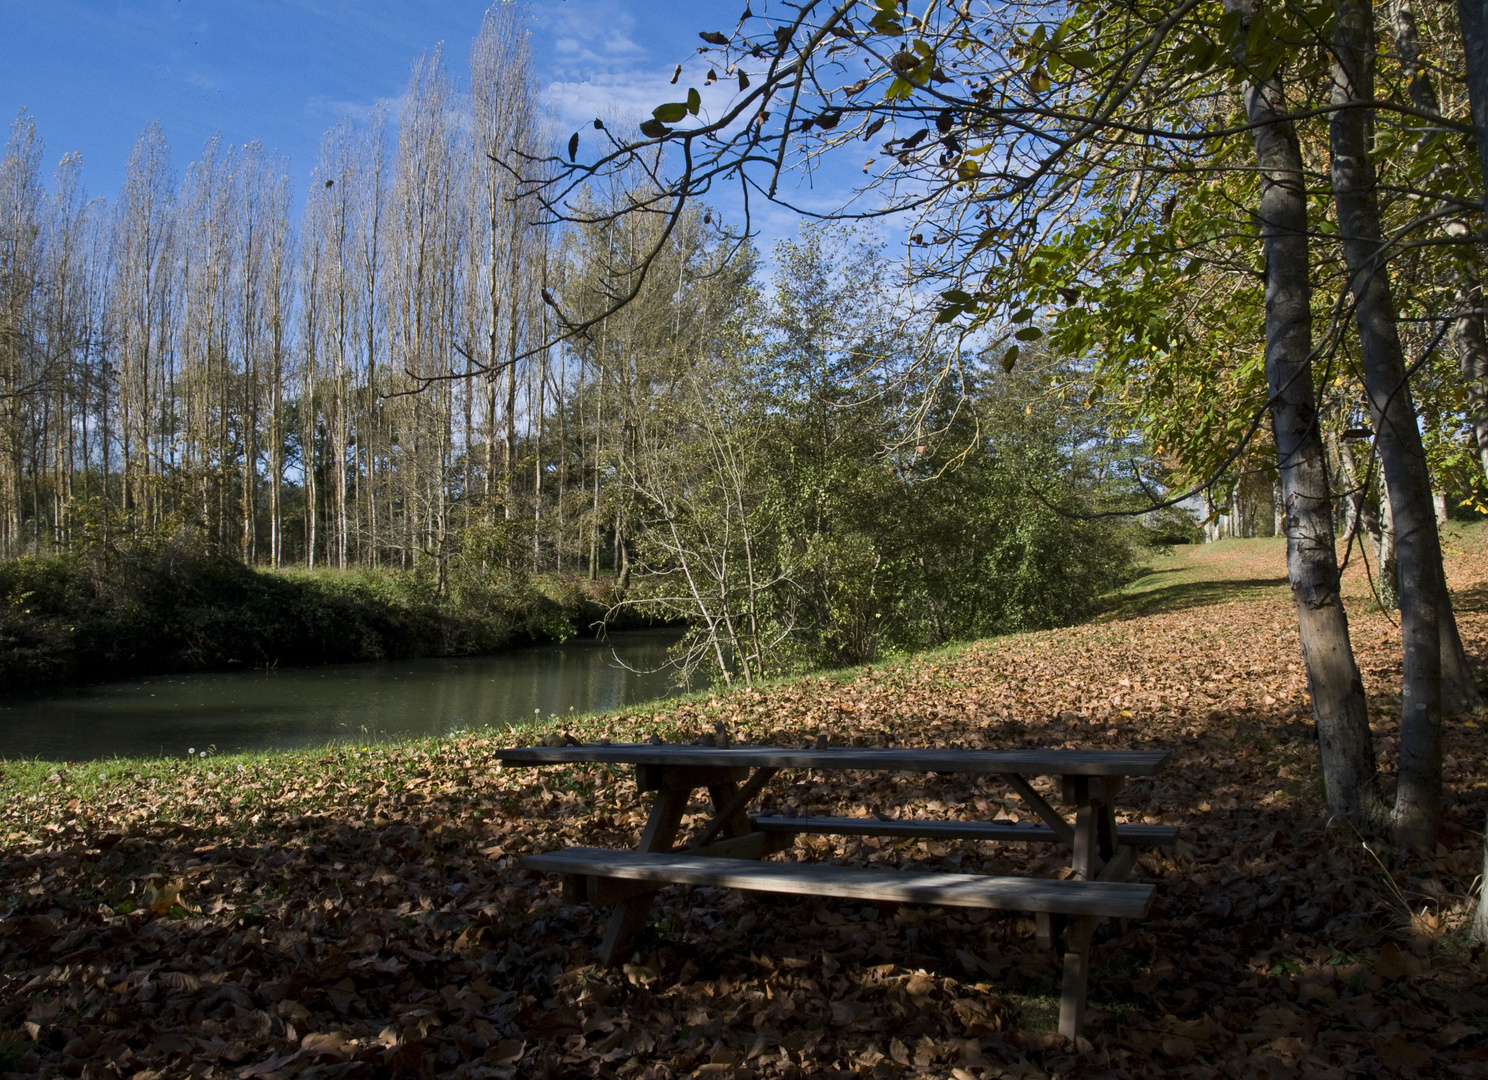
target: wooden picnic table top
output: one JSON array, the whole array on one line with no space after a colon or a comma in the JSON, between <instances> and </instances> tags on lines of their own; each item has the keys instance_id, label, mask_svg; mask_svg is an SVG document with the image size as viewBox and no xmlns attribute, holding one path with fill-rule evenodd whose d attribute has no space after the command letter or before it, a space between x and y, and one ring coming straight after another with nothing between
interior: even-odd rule
<instances>
[{"instance_id":1,"label":"wooden picnic table top","mask_svg":"<svg viewBox=\"0 0 1488 1080\"><path fill-rule=\"evenodd\" d=\"M634 743L596 743L561 747L517 747L497 751L494 756L503 763L530 765L596 763L674 766L744 767L784 769L864 770L998 774L1089 776L1154 776L1170 755L1162 750L1033 749L983 750L948 748L898 748L842 747L791 749L766 745L736 744L726 748L702 745Z\"/></svg>"}]
</instances>

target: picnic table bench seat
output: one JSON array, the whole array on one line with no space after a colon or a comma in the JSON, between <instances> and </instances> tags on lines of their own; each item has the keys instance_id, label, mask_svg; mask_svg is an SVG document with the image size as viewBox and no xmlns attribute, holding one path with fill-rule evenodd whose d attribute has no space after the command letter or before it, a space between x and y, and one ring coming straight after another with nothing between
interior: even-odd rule
<instances>
[{"instance_id":1,"label":"picnic table bench seat","mask_svg":"<svg viewBox=\"0 0 1488 1080\"><path fill-rule=\"evenodd\" d=\"M861 817L803 816L792 817L776 814L760 814L749 818L758 830L773 833L806 833L822 835L857 835L925 839L1045 842L1050 843L1062 840L1051 827L1031 822L869 818ZM1118 824L1115 842L1140 847L1174 846L1180 830L1175 826L1135 824Z\"/></svg>"},{"instance_id":2,"label":"picnic table bench seat","mask_svg":"<svg viewBox=\"0 0 1488 1080\"><path fill-rule=\"evenodd\" d=\"M1155 895L1155 886L1133 882L1043 879L956 873L923 872L817 863L758 862L742 859L573 847L523 858L527 868L548 873L665 884L724 887L759 892L836 897L861 901L882 901L1111 918L1140 918L1146 915Z\"/></svg>"}]
</instances>

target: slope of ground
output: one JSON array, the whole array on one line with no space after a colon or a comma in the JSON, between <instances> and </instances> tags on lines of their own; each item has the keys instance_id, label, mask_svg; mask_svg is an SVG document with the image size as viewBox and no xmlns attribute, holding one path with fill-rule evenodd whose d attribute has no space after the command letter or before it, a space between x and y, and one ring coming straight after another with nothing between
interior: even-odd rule
<instances>
[{"instance_id":1,"label":"slope of ground","mask_svg":"<svg viewBox=\"0 0 1488 1080\"><path fill-rule=\"evenodd\" d=\"M0 789L0 1071L100 1077L507 1076L737 1077L1468 1076L1488 1074L1486 966L1464 943L1488 790L1479 720L1456 720L1447 727L1447 821L1435 852L1404 856L1326 820L1281 549L1274 541L1227 541L1164 559L1092 625L989 641L905 661L581 721L576 737L691 739L723 720L741 738L801 745L824 729L834 741L912 745L1158 747L1173 751L1163 776L1129 786L1121 806L1132 819L1183 825L1177 851L1141 859L1140 875L1160 885L1154 914L1126 932L1096 939L1089 1039L1073 1046L1050 1033L1058 971L1025 919L675 888L664 891L634 962L614 973L591 966L604 913L563 903L557 884L520 870L521 855L574 843L632 847L646 807L630 776L603 768L497 771L490 754L511 737L489 732L406 746L343 748L291 756L57 767L7 763ZM995 782L804 774L777 779L772 804L815 812L985 818L1023 808ZM1008 872L1056 872L1061 853L1024 847L803 839L797 856ZM1355 642L1372 701L1382 768L1393 769L1399 634L1353 570L1348 585ZM1479 533L1454 534L1449 569L1470 654L1488 666L1488 556Z\"/></svg>"}]
</instances>

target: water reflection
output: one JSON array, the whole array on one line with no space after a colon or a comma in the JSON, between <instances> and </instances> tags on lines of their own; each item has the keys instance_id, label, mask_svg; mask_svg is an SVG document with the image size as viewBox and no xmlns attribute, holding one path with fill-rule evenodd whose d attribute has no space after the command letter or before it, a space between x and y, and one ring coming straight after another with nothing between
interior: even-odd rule
<instances>
[{"instance_id":1,"label":"water reflection","mask_svg":"<svg viewBox=\"0 0 1488 1080\"><path fill-rule=\"evenodd\" d=\"M612 634L607 644L588 640L534 647L498 656L151 678L0 699L0 758L32 757L73 761L116 756L182 755L191 747L221 751L303 748L327 743L441 734L461 729L531 722L535 716L610 709L675 693L666 654L676 631L637 631Z\"/></svg>"}]
</instances>

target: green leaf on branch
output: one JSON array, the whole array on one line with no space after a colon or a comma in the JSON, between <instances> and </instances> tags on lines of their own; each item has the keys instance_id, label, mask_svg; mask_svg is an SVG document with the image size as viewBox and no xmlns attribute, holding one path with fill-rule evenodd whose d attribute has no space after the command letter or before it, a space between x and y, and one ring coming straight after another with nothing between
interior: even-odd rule
<instances>
[{"instance_id":1,"label":"green leaf on branch","mask_svg":"<svg viewBox=\"0 0 1488 1080\"><path fill-rule=\"evenodd\" d=\"M1044 336L1044 331L1036 327L1024 327L1016 332L1014 336L1018 340L1027 342L1036 341Z\"/></svg>"},{"instance_id":2,"label":"green leaf on branch","mask_svg":"<svg viewBox=\"0 0 1488 1080\"><path fill-rule=\"evenodd\" d=\"M999 230L993 229L988 229L983 231L970 253L974 255L992 246L997 240L999 236Z\"/></svg>"},{"instance_id":3,"label":"green leaf on branch","mask_svg":"<svg viewBox=\"0 0 1488 1080\"><path fill-rule=\"evenodd\" d=\"M694 88L689 88L685 107L687 112L694 116L698 115L700 108L701 100L699 92Z\"/></svg>"},{"instance_id":4,"label":"green leaf on branch","mask_svg":"<svg viewBox=\"0 0 1488 1080\"><path fill-rule=\"evenodd\" d=\"M915 88L913 84L900 77L895 77L885 92L884 100L888 102L897 102L907 100Z\"/></svg>"},{"instance_id":5,"label":"green leaf on branch","mask_svg":"<svg viewBox=\"0 0 1488 1080\"><path fill-rule=\"evenodd\" d=\"M897 19L897 12L898 6L896 0L879 0L877 5L878 9L868 25L877 32L889 36L902 36L903 30Z\"/></svg>"},{"instance_id":6,"label":"green leaf on branch","mask_svg":"<svg viewBox=\"0 0 1488 1080\"><path fill-rule=\"evenodd\" d=\"M1028 308L1024 308L1014 313L1010 319L1015 323L1021 323L1029 321L1034 316L1034 311Z\"/></svg>"},{"instance_id":7,"label":"green leaf on branch","mask_svg":"<svg viewBox=\"0 0 1488 1080\"><path fill-rule=\"evenodd\" d=\"M1008 348L1004 354L1001 361L1001 366L1005 373L1011 373L1020 353L1020 348L1015 345Z\"/></svg>"},{"instance_id":8,"label":"green leaf on branch","mask_svg":"<svg viewBox=\"0 0 1488 1080\"><path fill-rule=\"evenodd\" d=\"M679 122L688 114L689 108L686 102L673 102L658 106L653 111L653 117L658 121L664 124L670 124Z\"/></svg>"},{"instance_id":9,"label":"green leaf on branch","mask_svg":"<svg viewBox=\"0 0 1488 1080\"><path fill-rule=\"evenodd\" d=\"M670 133L671 129L657 119L651 119L640 124L639 128L642 134L653 139L661 138Z\"/></svg>"},{"instance_id":10,"label":"green leaf on branch","mask_svg":"<svg viewBox=\"0 0 1488 1080\"><path fill-rule=\"evenodd\" d=\"M1232 10L1224 13L1219 20L1216 35L1220 41L1233 42L1241 24L1242 15L1239 10Z\"/></svg>"}]
</instances>

